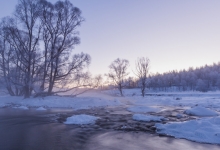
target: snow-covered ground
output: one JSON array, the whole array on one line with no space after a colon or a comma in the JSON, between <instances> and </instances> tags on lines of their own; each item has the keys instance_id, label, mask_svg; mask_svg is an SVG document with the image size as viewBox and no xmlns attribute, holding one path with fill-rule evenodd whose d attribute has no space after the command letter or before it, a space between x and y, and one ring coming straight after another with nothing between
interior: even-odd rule
<instances>
[{"instance_id":1,"label":"snow-covered ground","mask_svg":"<svg viewBox=\"0 0 220 150\"><path fill-rule=\"evenodd\" d=\"M27 110L34 107L36 111L37 110L45 110L56 107L61 108L71 108L74 110L84 109L88 109L96 107L122 107L126 111L133 114L133 119L137 121L158 121L169 120L163 116L153 114L162 114L164 110L168 108L184 110L180 112L178 112L173 116L177 118L175 122L165 121L169 123L163 124L156 124L157 132L163 134L171 135L177 138L183 138L199 142L220 144L220 93L219 91L215 92L202 93L200 92L171 92L167 93L163 92L155 92L147 93L146 97L142 98L139 89L129 89L124 91L124 97L120 97L117 90L99 91L92 91L83 94L77 97L53 96L42 98L34 98L24 99L21 97L13 97L6 95L0 96L0 107L8 106L14 108ZM80 124L83 124L83 121L90 123L92 122L95 123L95 120L91 121L93 116L86 117L78 116L73 116L68 118L66 123L69 124L73 123L78 124L79 119L82 119ZM184 118L186 116L195 116L194 120L190 120L182 122L180 118Z\"/></svg>"},{"instance_id":2,"label":"snow-covered ground","mask_svg":"<svg viewBox=\"0 0 220 150\"><path fill-rule=\"evenodd\" d=\"M24 108L33 107L41 107L58 108L71 108L75 110L82 109L87 109L95 107L115 106L121 105L121 103L119 100L115 99L110 99L112 100L101 98L103 97L97 97L89 96L91 97L86 96L76 97L67 97L61 96L63 97L57 96L50 96L42 98L35 98L23 99L23 97L12 97L7 95L5 96L0 96L0 106L2 107L10 105L16 105L20 106L15 108L26 107Z\"/></svg>"}]
</instances>

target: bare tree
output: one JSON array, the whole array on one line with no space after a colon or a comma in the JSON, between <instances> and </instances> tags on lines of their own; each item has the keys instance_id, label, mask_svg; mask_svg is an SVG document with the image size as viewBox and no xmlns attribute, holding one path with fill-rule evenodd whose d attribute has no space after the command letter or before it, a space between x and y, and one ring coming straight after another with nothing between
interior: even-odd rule
<instances>
[{"instance_id":1,"label":"bare tree","mask_svg":"<svg viewBox=\"0 0 220 150\"><path fill-rule=\"evenodd\" d=\"M78 8L73 6L68 0L63 1L59 1L53 5L50 3L42 0L43 11L41 20L43 24L43 33L42 33L45 51L44 49L44 57L46 61L44 61L43 72L43 78L41 87L44 91L46 82L45 84L46 77L48 77L48 95L51 95L54 85L62 81L68 77L72 74L75 74L84 68L86 63L88 66L90 62L90 55L82 53L74 56L70 59L71 54L71 50L73 49L76 44L79 44L79 40L78 33L75 29L80 25L83 20L81 16L81 12Z\"/></svg>"},{"instance_id":2,"label":"bare tree","mask_svg":"<svg viewBox=\"0 0 220 150\"><path fill-rule=\"evenodd\" d=\"M14 56L13 49L12 49L10 44L7 41L8 34L7 33L3 28L4 27L2 23L1 22L1 27L0 34L1 38L0 39L0 65L1 77L3 80L3 82L1 82L6 88L7 89L9 94L12 96L16 95L15 92L14 88L13 90L12 77L12 71L11 71L14 66L11 62L12 61ZM17 73L17 72L18 71L14 72Z\"/></svg>"},{"instance_id":3,"label":"bare tree","mask_svg":"<svg viewBox=\"0 0 220 150\"><path fill-rule=\"evenodd\" d=\"M7 17L2 20L1 25L1 30L0 34L2 43L2 51L1 55L2 61L3 59L2 64L1 68L2 68L4 73L4 77L7 77L8 81L6 79L7 87L10 80L10 84L13 84L15 88L16 92L12 92L11 88L8 90L11 95L24 95L25 97L26 98L30 96L33 89L34 77L35 72L37 68L36 66L38 61L39 63L38 56L39 56L37 51L38 47L38 38L34 35L34 31L33 27L28 28L29 25L23 25L25 24L21 18L19 20L17 17L13 18ZM21 25L23 29L18 29L20 28ZM19 24L16 22L20 22ZM19 13L16 14L19 15Z\"/></svg>"},{"instance_id":4,"label":"bare tree","mask_svg":"<svg viewBox=\"0 0 220 150\"><path fill-rule=\"evenodd\" d=\"M136 70L135 75L137 76L140 83L141 93L144 98L145 94L145 93L147 85L147 79L149 68L149 64L150 60L146 57L147 58L142 57L140 58L138 58L136 62L136 66L135 64Z\"/></svg>"},{"instance_id":5,"label":"bare tree","mask_svg":"<svg viewBox=\"0 0 220 150\"><path fill-rule=\"evenodd\" d=\"M127 70L129 65L129 61L125 59L121 59L117 58L119 59L114 60L109 67L110 69L109 73L107 74L108 78L113 82L111 83L114 83L120 92L120 95L123 96L123 94L122 90L125 86L125 78L128 74Z\"/></svg>"},{"instance_id":6,"label":"bare tree","mask_svg":"<svg viewBox=\"0 0 220 150\"><path fill-rule=\"evenodd\" d=\"M24 73L24 83L23 87L24 97L26 98L30 97L31 94L33 90L33 85L34 81L35 73L37 70L37 62L39 61L38 54L38 49L40 36L41 26L39 19L42 10L40 6L41 5L38 5L39 0L19 0L18 4L16 8L13 20L10 22L14 25L9 25L7 28L9 35L8 41L15 50L16 52L18 64L21 64L22 68L19 69Z\"/></svg>"},{"instance_id":7,"label":"bare tree","mask_svg":"<svg viewBox=\"0 0 220 150\"><path fill-rule=\"evenodd\" d=\"M1 23L0 30L0 74L4 79L6 88L11 95L23 95L26 99L33 93L42 93L45 95L49 95L57 93L52 90L63 87L71 89L72 88L77 88L92 85L89 82L90 75L83 70L90 65L91 59L90 55L84 53L74 54L72 52L74 46L80 43L78 35L77 28L84 19L81 16L81 11L72 5L69 0L58 1L54 4L52 4L46 0L19 0L14 14L12 17L4 18ZM75 85L75 87L71 87L70 85Z\"/></svg>"},{"instance_id":8,"label":"bare tree","mask_svg":"<svg viewBox=\"0 0 220 150\"><path fill-rule=\"evenodd\" d=\"M80 54L75 54L72 59L71 64L70 62L69 66L63 66L63 70L59 70L58 74L54 77L55 79L53 86L54 89L54 87L60 90L56 91L50 93L46 93L49 95L56 93L66 92L71 90L80 88L91 87L92 85L90 81L91 79L91 74L87 72L83 72L84 68L88 66L90 64L91 60L90 56L87 54L82 53ZM50 85L50 79L48 85ZM60 69L59 67L58 69Z\"/></svg>"}]
</instances>

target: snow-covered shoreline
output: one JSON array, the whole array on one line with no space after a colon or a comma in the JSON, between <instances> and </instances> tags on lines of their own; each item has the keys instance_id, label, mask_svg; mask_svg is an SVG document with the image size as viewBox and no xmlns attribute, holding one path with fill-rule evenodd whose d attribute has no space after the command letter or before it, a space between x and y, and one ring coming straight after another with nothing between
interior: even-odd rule
<instances>
[{"instance_id":1,"label":"snow-covered shoreline","mask_svg":"<svg viewBox=\"0 0 220 150\"><path fill-rule=\"evenodd\" d=\"M91 97L74 97L50 96L42 98L33 98L23 99L23 97L14 97L6 95L7 96L0 96L0 106L3 107L13 105L11 106L15 105L21 107L21 106L28 107L39 107L58 108L71 108L75 110L84 109L88 109L96 107L116 106L121 105L120 101L116 99L111 100L103 98Z\"/></svg>"}]
</instances>

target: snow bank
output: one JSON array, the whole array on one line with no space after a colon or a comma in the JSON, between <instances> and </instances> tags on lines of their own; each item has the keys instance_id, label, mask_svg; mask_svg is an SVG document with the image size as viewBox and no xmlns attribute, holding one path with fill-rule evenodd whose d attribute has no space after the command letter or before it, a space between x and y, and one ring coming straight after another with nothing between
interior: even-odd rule
<instances>
[{"instance_id":1,"label":"snow bank","mask_svg":"<svg viewBox=\"0 0 220 150\"><path fill-rule=\"evenodd\" d=\"M218 113L214 111L207 108L202 107L200 106L196 106L198 107L194 107L190 109L186 110L185 109L185 113L189 115L200 116L217 116L218 114Z\"/></svg>"},{"instance_id":2,"label":"snow bank","mask_svg":"<svg viewBox=\"0 0 220 150\"><path fill-rule=\"evenodd\" d=\"M133 117L134 120L140 121L144 121L148 122L153 121L161 121L165 119L164 117L158 116L147 115L139 114L134 114Z\"/></svg>"},{"instance_id":3,"label":"snow bank","mask_svg":"<svg viewBox=\"0 0 220 150\"><path fill-rule=\"evenodd\" d=\"M133 88L135 89L123 89L123 95L126 96L141 96L141 90L137 88ZM109 90L105 90L101 92L103 93L114 96L120 96L120 93L118 89L113 89Z\"/></svg>"},{"instance_id":4,"label":"snow bank","mask_svg":"<svg viewBox=\"0 0 220 150\"><path fill-rule=\"evenodd\" d=\"M169 135L173 136L177 138L183 138L194 141L198 142L214 144L220 144L220 117L214 117L212 118L202 118L197 120L193 120L184 122L176 123L161 124L159 123L155 124L155 126L157 129L157 133Z\"/></svg>"},{"instance_id":5,"label":"snow bank","mask_svg":"<svg viewBox=\"0 0 220 150\"><path fill-rule=\"evenodd\" d=\"M160 111L160 109L158 108L149 107L145 106L133 106L131 107L130 107L126 110L133 112L141 113L156 112Z\"/></svg>"},{"instance_id":6,"label":"snow bank","mask_svg":"<svg viewBox=\"0 0 220 150\"><path fill-rule=\"evenodd\" d=\"M81 109L89 109L94 107L98 107L115 106L121 105L121 103L120 101L115 99L113 100L106 99L95 97L68 97L54 96L50 96L43 98L33 98L23 99L23 97L2 96L1 96L0 97L0 105L5 105L9 104L22 106L35 107L40 107L44 106L52 108L72 108L76 110Z\"/></svg>"},{"instance_id":7,"label":"snow bank","mask_svg":"<svg viewBox=\"0 0 220 150\"><path fill-rule=\"evenodd\" d=\"M80 124L78 125L87 124L94 124L95 122L98 118L98 117L87 115L81 114L83 115L74 115L70 117L67 118L66 122L63 123L66 124Z\"/></svg>"}]
</instances>

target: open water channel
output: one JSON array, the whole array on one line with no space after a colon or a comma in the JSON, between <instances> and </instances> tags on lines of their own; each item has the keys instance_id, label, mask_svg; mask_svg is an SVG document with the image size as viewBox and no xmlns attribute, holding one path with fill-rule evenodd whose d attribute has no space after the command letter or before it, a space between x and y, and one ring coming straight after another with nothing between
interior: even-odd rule
<instances>
[{"instance_id":1,"label":"open water channel","mask_svg":"<svg viewBox=\"0 0 220 150\"><path fill-rule=\"evenodd\" d=\"M172 137L162 136L155 133L154 122L147 123L132 120L132 113L129 112L122 108L99 108L95 109L74 111L71 109L49 109L46 111L37 111L33 108L28 110L23 110L11 108L0 108L0 150L197 150L205 150L209 149L216 150L220 149L219 145L204 144L193 142L183 139L176 139ZM63 123L67 117L77 114L86 114L101 117L92 125L66 125ZM165 114L172 116L169 111Z\"/></svg>"}]
</instances>

